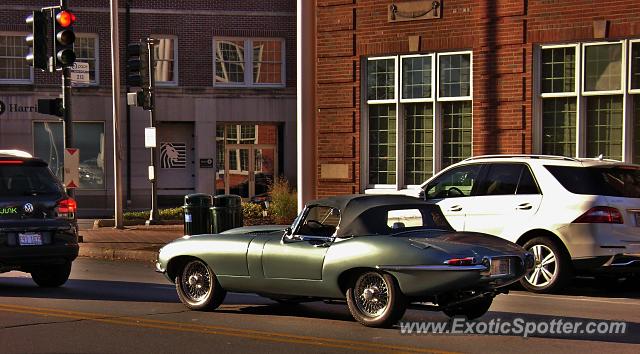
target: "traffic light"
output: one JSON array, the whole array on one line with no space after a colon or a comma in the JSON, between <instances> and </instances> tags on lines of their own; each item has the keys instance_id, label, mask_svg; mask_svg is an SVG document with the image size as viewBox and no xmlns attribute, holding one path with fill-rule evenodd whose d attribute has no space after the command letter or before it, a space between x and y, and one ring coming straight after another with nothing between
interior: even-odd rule
<instances>
[{"instance_id":1,"label":"traffic light","mask_svg":"<svg viewBox=\"0 0 640 354\"><path fill-rule=\"evenodd\" d=\"M30 47L26 59L30 66L33 66L42 70L47 70L48 59L47 44L47 18L43 12L36 10L26 19L26 23L32 26L32 33L26 37L27 45Z\"/></svg>"},{"instance_id":2,"label":"traffic light","mask_svg":"<svg viewBox=\"0 0 640 354\"><path fill-rule=\"evenodd\" d=\"M75 34L72 27L76 20L76 17L70 10L57 8L52 12L53 18L53 32L54 38L53 42L54 46L53 51L53 60L55 68L59 69L65 67L71 66L75 62L76 56L73 48L73 44L75 40Z\"/></svg>"},{"instance_id":3,"label":"traffic light","mask_svg":"<svg viewBox=\"0 0 640 354\"><path fill-rule=\"evenodd\" d=\"M64 111L63 102L62 98L54 98L52 99L38 99L37 108L37 112L43 114L53 115L59 117L64 117Z\"/></svg>"},{"instance_id":4,"label":"traffic light","mask_svg":"<svg viewBox=\"0 0 640 354\"><path fill-rule=\"evenodd\" d=\"M127 48L127 82L129 86L137 87L148 88L150 80L149 63L149 53L147 43L140 43L138 44L129 44Z\"/></svg>"}]
</instances>

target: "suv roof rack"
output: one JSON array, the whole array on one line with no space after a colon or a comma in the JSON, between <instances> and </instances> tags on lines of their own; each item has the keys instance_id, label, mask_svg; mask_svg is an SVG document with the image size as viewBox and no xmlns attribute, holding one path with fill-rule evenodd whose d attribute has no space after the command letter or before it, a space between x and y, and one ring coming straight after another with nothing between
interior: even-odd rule
<instances>
[{"instance_id":1,"label":"suv roof rack","mask_svg":"<svg viewBox=\"0 0 640 354\"><path fill-rule=\"evenodd\" d=\"M552 159L570 161L580 162L580 160L572 157L553 155L544 155L510 154L500 154L496 155L485 155L469 157L463 161L468 161L475 160L483 158L521 158L542 159Z\"/></svg>"},{"instance_id":2,"label":"suv roof rack","mask_svg":"<svg viewBox=\"0 0 640 354\"><path fill-rule=\"evenodd\" d=\"M11 150L0 150L0 156L5 155L3 156L20 157L27 158L31 158L33 157L30 153L20 150L13 149Z\"/></svg>"}]
</instances>

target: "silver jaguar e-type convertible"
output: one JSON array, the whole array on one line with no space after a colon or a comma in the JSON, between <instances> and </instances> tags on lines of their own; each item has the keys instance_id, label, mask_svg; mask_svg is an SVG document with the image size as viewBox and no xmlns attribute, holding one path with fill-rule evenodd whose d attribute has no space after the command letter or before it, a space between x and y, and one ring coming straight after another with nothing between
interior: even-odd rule
<instances>
[{"instance_id":1,"label":"silver jaguar e-type convertible","mask_svg":"<svg viewBox=\"0 0 640 354\"><path fill-rule=\"evenodd\" d=\"M157 269L175 284L180 300L189 308L196 310L213 310L222 303L227 292L251 292L282 302L297 302L339 299L345 300L353 317L366 326L388 326L398 322L410 303L420 303L423 308L441 311L450 316L465 316L471 320L486 314L496 294L507 292L504 287L517 281L533 266L533 256L517 245L490 235L453 230L438 207L408 196L381 195L377 196L353 195L328 198L309 202L291 226L260 226L239 228L216 234L185 236L166 245L159 252Z\"/></svg>"}]
</instances>

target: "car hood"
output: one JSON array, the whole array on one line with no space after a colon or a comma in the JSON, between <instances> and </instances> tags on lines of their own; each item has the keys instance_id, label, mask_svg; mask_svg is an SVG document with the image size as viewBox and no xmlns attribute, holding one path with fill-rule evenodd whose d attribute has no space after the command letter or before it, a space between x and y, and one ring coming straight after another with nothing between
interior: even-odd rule
<instances>
[{"instance_id":1,"label":"car hood","mask_svg":"<svg viewBox=\"0 0 640 354\"><path fill-rule=\"evenodd\" d=\"M470 251L476 256L522 255L526 252L523 248L513 243L492 235L472 232L449 232L436 235L432 235L421 237L413 235L407 239L414 246L422 248L435 248L452 255L469 256Z\"/></svg>"}]
</instances>

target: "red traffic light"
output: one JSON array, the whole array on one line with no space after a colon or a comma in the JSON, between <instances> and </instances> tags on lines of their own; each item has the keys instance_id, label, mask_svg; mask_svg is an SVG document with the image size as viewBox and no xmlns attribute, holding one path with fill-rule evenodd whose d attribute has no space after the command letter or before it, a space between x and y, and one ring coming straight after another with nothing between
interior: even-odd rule
<instances>
[{"instance_id":1,"label":"red traffic light","mask_svg":"<svg viewBox=\"0 0 640 354\"><path fill-rule=\"evenodd\" d=\"M60 26L66 28L72 25L76 20L76 16L72 13L69 11L65 10L60 12L56 15L56 20Z\"/></svg>"}]
</instances>

